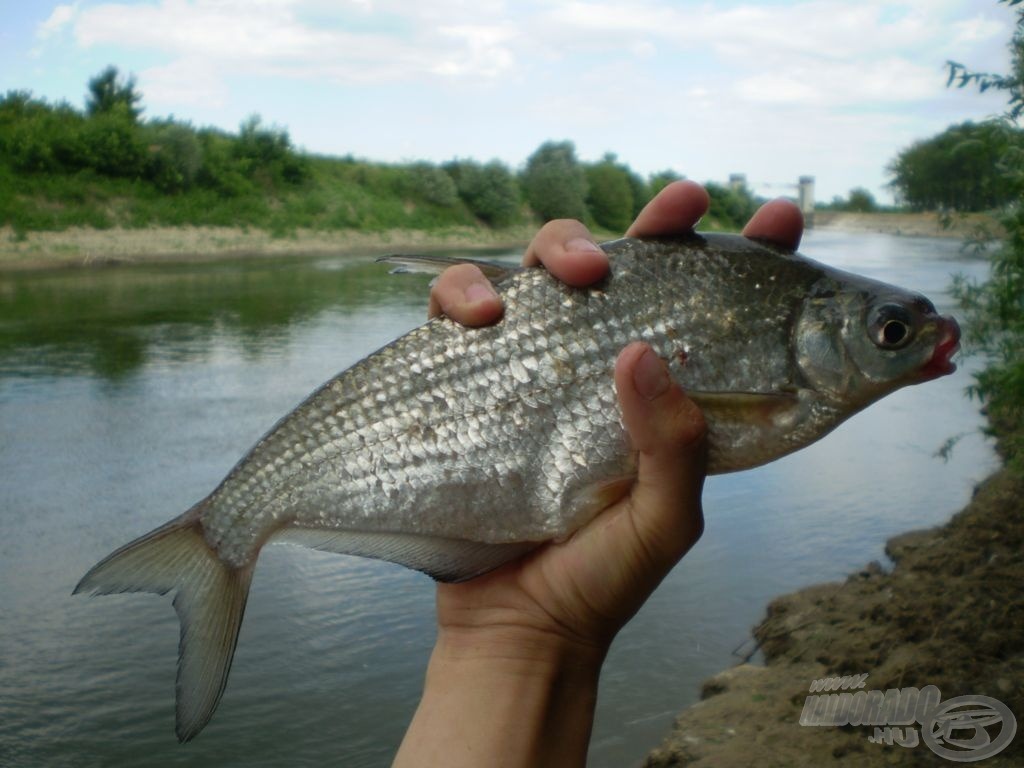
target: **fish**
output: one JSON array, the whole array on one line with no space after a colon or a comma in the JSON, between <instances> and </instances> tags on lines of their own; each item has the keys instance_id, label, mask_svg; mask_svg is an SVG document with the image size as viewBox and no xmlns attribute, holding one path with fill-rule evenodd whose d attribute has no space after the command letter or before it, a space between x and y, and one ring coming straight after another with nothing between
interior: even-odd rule
<instances>
[{"instance_id":1,"label":"fish","mask_svg":"<svg viewBox=\"0 0 1024 768\"><path fill-rule=\"evenodd\" d=\"M176 735L190 741L207 725L225 689L254 567L263 545L282 542L402 564L445 582L472 579L551 541L566 538L628 492L638 465L624 428L613 382L614 361L627 343L644 340L666 361L671 376L702 409L707 425L708 472L729 473L764 464L815 442L847 418L893 390L953 373L960 335L958 324L916 293L826 266L795 252L735 234L691 234L684 237L616 240L602 245L609 258L609 274L590 288L568 287L542 269L476 262L493 281L506 307L501 321L486 327L465 327L444 316L429 321L333 377L273 426L210 493L183 514L115 551L84 574L74 593L172 592L181 627L176 685ZM386 260L398 269L438 271L460 260L397 255Z\"/></svg>"}]
</instances>

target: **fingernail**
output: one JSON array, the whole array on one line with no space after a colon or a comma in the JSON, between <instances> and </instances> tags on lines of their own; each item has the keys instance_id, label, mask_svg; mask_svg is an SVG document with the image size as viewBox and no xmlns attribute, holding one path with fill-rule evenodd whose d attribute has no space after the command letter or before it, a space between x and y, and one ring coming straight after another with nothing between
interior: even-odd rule
<instances>
[{"instance_id":1,"label":"fingernail","mask_svg":"<svg viewBox=\"0 0 1024 768\"><path fill-rule=\"evenodd\" d=\"M468 303L476 303L486 301L496 297L497 295L490 283L486 282L474 282L467 286L464 293L465 298Z\"/></svg>"},{"instance_id":2,"label":"fingernail","mask_svg":"<svg viewBox=\"0 0 1024 768\"><path fill-rule=\"evenodd\" d=\"M643 353L635 365L633 376L634 384L639 394L648 400L652 400L664 393L670 387L670 380L667 369L664 363L649 347Z\"/></svg>"},{"instance_id":3,"label":"fingernail","mask_svg":"<svg viewBox=\"0 0 1024 768\"><path fill-rule=\"evenodd\" d=\"M592 241L581 237L577 237L572 239L565 243L565 247L566 251L573 251L596 252L601 251L600 247Z\"/></svg>"}]
</instances>

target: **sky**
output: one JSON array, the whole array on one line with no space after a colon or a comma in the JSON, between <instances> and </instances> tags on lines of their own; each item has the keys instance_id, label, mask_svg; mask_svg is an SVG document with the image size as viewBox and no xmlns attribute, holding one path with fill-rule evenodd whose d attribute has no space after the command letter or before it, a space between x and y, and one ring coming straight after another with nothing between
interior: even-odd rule
<instances>
[{"instance_id":1,"label":"sky","mask_svg":"<svg viewBox=\"0 0 1024 768\"><path fill-rule=\"evenodd\" d=\"M1014 12L995 0L773 0L767 2L683 0L506 2L491 0L138 0L60 3L0 0L0 91L29 90L38 97L83 106L87 80L111 64L136 78L147 117L168 117L234 131L249 114L286 129L297 146L309 152L389 161L497 158L517 169L544 140L572 140L582 161L595 161L610 151L642 176L668 168L699 181L724 181L733 173L745 173L753 190L765 196L792 195L799 175L813 175L819 201L865 186L883 203L892 199L886 167L900 150L957 122L983 119L1002 110L1002 96L946 87L946 60L957 60L979 70L1007 72Z\"/></svg>"}]
</instances>

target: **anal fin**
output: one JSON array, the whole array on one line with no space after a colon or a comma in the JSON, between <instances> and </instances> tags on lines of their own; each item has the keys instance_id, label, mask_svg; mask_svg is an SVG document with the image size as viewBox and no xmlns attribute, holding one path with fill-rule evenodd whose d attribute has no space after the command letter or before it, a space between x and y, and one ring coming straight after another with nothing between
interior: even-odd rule
<instances>
[{"instance_id":1,"label":"anal fin","mask_svg":"<svg viewBox=\"0 0 1024 768\"><path fill-rule=\"evenodd\" d=\"M290 543L341 554L365 557L393 562L424 573L441 582L457 582L469 580L513 560L538 546L540 542L520 542L491 544L452 538L395 532L372 532L318 529L289 526L277 532L270 541L277 543Z\"/></svg>"}]
</instances>

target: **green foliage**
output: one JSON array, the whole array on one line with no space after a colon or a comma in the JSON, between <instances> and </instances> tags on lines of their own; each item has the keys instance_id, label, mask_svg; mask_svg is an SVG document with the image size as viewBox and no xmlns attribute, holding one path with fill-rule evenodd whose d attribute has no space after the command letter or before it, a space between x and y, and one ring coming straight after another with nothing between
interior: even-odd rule
<instances>
[{"instance_id":1,"label":"green foliage","mask_svg":"<svg viewBox=\"0 0 1024 768\"><path fill-rule=\"evenodd\" d=\"M203 163L203 149L195 130L190 126L168 120L151 122L143 127L142 136L146 148L145 169L144 174L154 185L158 189L165 192L179 192L192 187L195 183Z\"/></svg>"},{"instance_id":2,"label":"green foliage","mask_svg":"<svg viewBox=\"0 0 1024 768\"><path fill-rule=\"evenodd\" d=\"M237 139L231 145L233 157L240 173L268 186L281 182L291 184L301 183L307 176L308 169L303 158L296 154L291 144L290 138L286 130L275 126L265 127L259 115L252 115L241 124Z\"/></svg>"},{"instance_id":3,"label":"green foliage","mask_svg":"<svg viewBox=\"0 0 1024 768\"><path fill-rule=\"evenodd\" d=\"M1000 450L1010 465L1024 472L1024 207L1019 199L1012 199L1003 206L1001 220L1006 232L1006 238L990 248L991 274L985 282L973 283L960 278L954 283L954 293L960 300L969 317L969 338L988 358L988 365L976 377L970 392L985 403L991 428L998 438ZM991 87L1006 93L1008 102L1006 114L992 125L993 129L1016 132L1016 119L1022 112L1024 91L1024 12L1018 11L1016 30L1011 44L1012 72L1007 76L977 75L969 72L961 65L950 63L950 83L959 78L960 87L973 82L983 91ZM1008 187L1024 190L1024 151L1018 142L1007 142L1003 153L993 165ZM1008 5L1017 5L1020 0L1010 0Z\"/></svg>"},{"instance_id":4,"label":"green foliage","mask_svg":"<svg viewBox=\"0 0 1024 768\"><path fill-rule=\"evenodd\" d=\"M484 166L470 160L455 160L444 165L444 169L455 182L459 196L475 217L489 225L495 227L502 227L510 225L519 219L521 206L519 189L514 176L506 165L495 159Z\"/></svg>"},{"instance_id":5,"label":"green foliage","mask_svg":"<svg viewBox=\"0 0 1024 768\"><path fill-rule=\"evenodd\" d=\"M830 203L817 205L817 209L849 212L876 212L881 209L872 193L862 186L851 189L847 198L837 195Z\"/></svg>"},{"instance_id":6,"label":"green foliage","mask_svg":"<svg viewBox=\"0 0 1024 768\"><path fill-rule=\"evenodd\" d=\"M1011 72L1007 74L982 73L972 72L962 64L952 61L946 61L949 71L947 88L955 83L959 89L974 84L982 94L991 89L1002 91L1007 95L1008 103L1005 117L1013 122L1024 113L1024 41L1024 26L1021 22L1024 12L1018 11L1018 22L1010 45L1011 53ZM1023 0L997 0L1011 7L1019 5Z\"/></svg>"},{"instance_id":7,"label":"green foliage","mask_svg":"<svg viewBox=\"0 0 1024 768\"><path fill-rule=\"evenodd\" d=\"M751 217L758 207L758 202L746 186L736 190L716 183L710 182L704 185L710 197L709 216L716 220L721 227L725 229L739 231Z\"/></svg>"},{"instance_id":8,"label":"green foliage","mask_svg":"<svg viewBox=\"0 0 1024 768\"><path fill-rule=\"evenodd\" d=\"M141 175L145 161L145 147L142 140L142 134L137 124L126 116L121 109L108 112L97 113L83 123L82 138L83 165L107 176L114 177L135 178Z\"/></svg>"},{"instance_id":9,"label":"green foliage","mask_svg":"<svg viewBox=\"0 0 1024 768\"><path fill-rule=\"evenodd\" d=\"M917 210L950 209L958 211L983 211L1000 206L1019 196L1023 188L1016 180L1002 171L1000 161L1010 149L1024 147L1024 133L1013 125L991 121L978 124L969 121L958 125L953 125L937 136L916 143L901 152L888 168L894 178L891 183L907 205Z\"/></svg>"},{"instance_id":10,"label":"green foliage","mask_svg":"<svg viewBox=\"0 0 1024 768\"><path fill-rule=\"evenodd\" d=\"M455 160L440 166L425 162L387 164L344 158L321 158L297 152L286 129L266 125L257 114L243 121L236 133L195 126L172 118L141 120L141 97L132 78L123 79L112 66L90 80L86 110L40 100L25 91L12 91L0 98L0 224L14 226L15 236L34 229L59 229L71 226L132 227L179 225L255 226L285 236L298 228L383 230L394 228L433 229L464 226L506 227L524 221L532 214L544 219L568 217L581 219L607 230L622 232L656 191L679 176L669 170L653 176L649 184L611 153L592 165L578 162L572 142L545 142L531 155L519 177L500 161ZM750 196L721 190L714 195L713 215L730 228L739 227L752 209Z\"/></svg>"},{"instance_id":11,"label":"green foliage","mask_svg":"<svg viewBox=\"0 0 1024 768\"><path fill-rule=\"evenodd\" d=\"M10 91L0 101L0 156L15 170L31 173L46 173L78 170L86 165L83 141L84 117L67 104L49 105L42 101L33 99L30 93L22 91Z\"/></svg>"},{"instance_id":12,"label":"green foliage","mask_svg":"<svg viewBox=\"0 0 1024 768\"><path fill-rule=\"evenodd\" d=\"M113 66L109 66L88 82L88 93L86 101L86 112L90 117L99 115L118 114L133 123L137 121L143 110L140 105L142 97L136 90L136 82L134 76L129 76L126 80L121 77L117 68Z\"/></svg>"},{"instance_id":13,"label":"green foliage","mask_svg":"<svg viewBox=\"0 0 1024 768\"><path fill-rule=\"evenodd\" d=\"M628 228L636 213L636 202L630 171L627 167L616 162L615 155L608 153L599 163L588 165L585 169L587 192L586 201L588 209L596 224L608 230L622 233Z\"/></svg>"},{"instance_id":14,"label":"green foliage","mask_svg":"<svg viewBox=\"0 0 1024 768\"><path fill-rule=\"evenodd\" d=\"M573 143L569 141L543 143L528 159L521 181L527 200L534 212L545 221L562 218L584 219L586 214L586 203L587 185L583 168L577 160Z\"/></svg>"},{"instance_id":15,"label":"green foliage","mask_svg":"<svg viewBox=\"0 0 1024 768\"><path fill-rule=\"evenodd\" d=\"M413 201L418 200L435 206L452 207L458 202L459 197L455 182L450 175L442 169L427 162L417 162L405 167L403 173L395 175L395 188L402 196Z\"/></svg>"},{"instance_id":16,"label":"green foliage","mask_svg":"<svg viewBox=\"0 0 1024 768\"><path fill-rule=\"evenodd\" d=\"M846 210L854 212L873 212L878 210L877 202L871 192L861 186L850 190L848 200L846 204Z\"/></svg>"}]
</instances>

